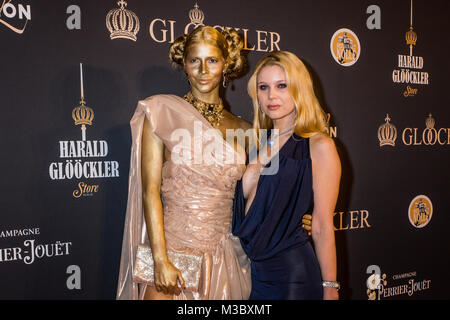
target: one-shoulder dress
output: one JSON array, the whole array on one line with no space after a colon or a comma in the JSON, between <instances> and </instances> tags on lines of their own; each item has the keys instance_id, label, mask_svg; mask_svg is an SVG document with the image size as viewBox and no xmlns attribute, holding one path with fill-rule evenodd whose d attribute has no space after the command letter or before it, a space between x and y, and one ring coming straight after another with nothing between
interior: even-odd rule
<instances>
[{"instance_id":1,"label":"one-shoulder dress","mask_svg":"<svg viewBox=\"0 0 450 320\"><path fill-rule=\"evenodd\" d=\"M276 300L299 300L303 299L318 300L323 299L323 291L320 267L307 232L301 227L303 215L307 213L311 214L313 209L312 168L309 146L309 139L293 134L281 148L278 154L279 164L278 173L271 175L260 175L255 196L246 214L246 201L243 192L241 179L237 182L233 207L233 234L239 237L243 248L251 262L251 273L252 287L250 299L259 300L269 299ZM266 167L271 166L271 161Z\"/></svg>"},{"instance_id":2,"label":"one-shoulder dress","mask_svg":"<svg viewBox=\"0 0 450 320\"><path fill-rule=\"evenodd\" d=\"M250 292L250 273L248 259L243 251L238 238L231 234L232 201L237 180L241 178L245 168L245 161L235 149L223 139L221 134L211 126L193 106L180 97L173 95L155 95L139 102L134 115L130 122L132 131L132 142L127 209L125 221L117 293L117 299L142 299L147 286L133 282L132 277L138 243L149 243L143 213L141 172L141 151L143 124L145 118L149 119L152 131L163 141L166 150L162 173L161 195L164 213L164 227L167 249L181 250L190 249L203 252L200 292L184 291L178 296L173 295L173 299L209 299L213 300L230 299L248 299Z\"/></svg>"}]
</instances>

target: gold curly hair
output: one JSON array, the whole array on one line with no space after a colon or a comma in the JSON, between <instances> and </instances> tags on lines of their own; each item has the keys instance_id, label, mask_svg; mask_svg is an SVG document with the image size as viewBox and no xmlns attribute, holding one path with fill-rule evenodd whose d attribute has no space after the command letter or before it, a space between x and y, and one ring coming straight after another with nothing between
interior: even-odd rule
<instances>
[{"instance_id":1,"label":"gold curly hair","mask_svg":"<svg viewBox=\"0 0 450 320\"><path fill-rule=\"evenodd\" d=\"M213 45L219 48L225 61L224 73L228 79L237 77L243 71L245 64L245 60L241 52L243 48L243 41L240 35L233 29L224 29L222 32L210 26L199 26L190 32L188 35L184 34L177 38L171 46L169 50L169 57L172 62L184 69L186 56L189 49L192 45L202 42Z\"/></svg>"}]
</instances>

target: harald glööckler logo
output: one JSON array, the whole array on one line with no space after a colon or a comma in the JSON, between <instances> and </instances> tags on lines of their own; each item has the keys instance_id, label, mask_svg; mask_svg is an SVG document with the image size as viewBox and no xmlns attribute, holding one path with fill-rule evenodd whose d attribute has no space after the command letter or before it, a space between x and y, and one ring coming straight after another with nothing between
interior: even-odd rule
<instances>
[{"instance_id":1,"label":"harald gl\u00f6\u00f6ckler logo","mask_svg":"<svg viewBox=\"0 0 450 320\"><path fill-rule=\"evenodd\" d=\"M416 44L418 39L417 33L413 30L413 0L410 1L410 26L405 35L406 44L409 48L409 55L401 54L398 55L398 69L394 69L392 73L392 79L394 83L403 83L408 85L403 92L404 97L414 96L418 94L418 89L410 86L409 84L425 85L429 85L429 73L422 71L414 71L417 70L422 70L424 65L424 59L420 56L413 56L413 48Z\"/></svg>"},{"instance_id":2,"label":"harald gl\u00f6\u00f6ckler logo","mask_svg":"<svg viewBox=\"0 0 450 320\"><path fill-rule=\"evenodd\" d=\"M416 147L417 146L430 146L439 145L441 146L450 145L450 128L441 127L435 128L436 122L431 113L430 113L425 121L425 128L418 128L406 127L401 132L401 142L406 146ZM378 130L378 139L381 147L386 146L390 146L394 147L397 136L397 127L391 123L391 118L388 113L385 119L385 123L381 125Z\"/></svg>"},{"instance_id":3,"label":"harald gl\u00f6\u00f6ckler logo","mask_svg":"<svg viewBox=\"0 0 450 320\"><path fill-rule=\"evenodd\" d=\"M410 146L417 146L421 145L428 146L440 145L442 146L446 145L450 145L450 128L435 128L436 122L431 113L430 113L425 121L425 129L418 128L414 128L408 127L403 130L402 136L402 140L405 145Z\"/></svg>"},{"instance_id":4,"label":"harald gl\u00f6\u00f6ckler logo","mask_svg":"<svg viewBox=\"0 0 450 320\"><path fill-rule=\"evenodd\" d=\"M80 105L76 107L72 110L72 116L75 125L81 125L81 140L67 140L59 141L59 157L67 160L58 162L52 162L49 167L49 175L52 180L61 180L105 178L115 178L119 177L119 164L117 161L107 160L101 161L97 160L93 161L83 161L82 158L103 158L107 157L109 151L108 144L105 140L89 140L86 133L87 127L92 125L94 117L94 111L86 105L84 94L83 73L82 65L80 63L80 84L81 96ZM92 195L99 191L99 185L87 183L81 181L77 184L77 188L72 192L75 198Z\"/></svg>"},{"instance_id":5,"label":"harald gl\u00f6\u00f6ckler logo","mask_svg":"<svg viewBox=\"0 0 450 320\"><path fill-rule=\"evenodd\" d=\"M160 17L152 19L148 28L151 39L157 43L173 43L176 35L178 35L182 33L187 34L194 29L205 24L212 26L219 31L222 31L226 29L233 29L240 33L243 39L243 50L262 52L268 52L276 50L280 50L281 35L278 32L265 30L254 30L255 32L245 27L241 27L220 25L214 22L205 22L205 15L196 2L194 7L188 11L189 22L183 26L181 30L177 30L178 26L177 21L167 18Z\"/></svg>"}]
</instances>

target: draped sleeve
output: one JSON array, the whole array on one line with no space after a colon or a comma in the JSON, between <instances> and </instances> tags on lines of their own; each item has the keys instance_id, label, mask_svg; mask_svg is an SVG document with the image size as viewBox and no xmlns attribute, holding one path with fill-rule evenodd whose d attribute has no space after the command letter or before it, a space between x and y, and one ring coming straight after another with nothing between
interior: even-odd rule
<instances>
[{"instance_id":1,"label":"draped sleeve","mask_svg":"<svg viewBox=\"0 0 450 320\"><path fill-rule=\"evenodd\" d=\"M168 95L155 95L139 101L134 114L130 122L132 137L132 142L130 162L127 206L125 220L117 292L116 299L133 300L142 299L145 292L145 285L134 283L132 277L136 252L137 247L139 243L148 243L148 239L146 231L143 213L141 171L141 152L143 125L146 117L149 121L151 126L151 130L162 140L164 144L170 150L173 146L173 142L170 140L173 129L177 127L177 122L181 120L182 114L175 108L180 104L179 97Z\"/></svg>"}]
</instances>

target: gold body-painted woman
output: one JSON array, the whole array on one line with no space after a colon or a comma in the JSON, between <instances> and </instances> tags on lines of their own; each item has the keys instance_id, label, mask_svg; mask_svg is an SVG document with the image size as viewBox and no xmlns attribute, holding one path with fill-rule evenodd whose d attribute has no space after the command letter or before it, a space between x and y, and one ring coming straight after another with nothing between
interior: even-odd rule
<instances>
[{"instance_id":1,"label":"gold body-painted woman","mask_svg":"<svg viewBox=\"0 0 450 320\"><path fill-rule=\"evenodd\" d=\"M191 86L191 91L183 98L173 95L156 95L140 101L131 122L133 142L130 169L129 194L125 224L117 299L247 299L250 291L250 278L247 259L237 239L230 234L231 210L236 181L240 179L245 169L245 147L237 144L231 145L223 139L226 129L250 128L250 124L238 118L224 109L219 94L220 84L239 74L243 67L242 41L236 31L220 32L211 27L199 27L187 35L179 37L170 48L170 59L184 69ZM184 282L181 273L168 259L167 250L182 250L189 248L203 252L203 262L199 292L182 290ZM132 279L136 251L138 243L148 243L151 247L154 259L155 287L134 283ZM209 143L217 144L211 149L224 151L210 154L209 163L180 163L173 160L174 148L180 151L179 139L173 139L172 133L180 128L191 136L194 143L181 147L184 156L192 160L195 152L195 144L205 150ZM220 138L207 141L201 137L214 128ZM231 157L236 160L231 163L224 160Z\"/></svg>"}]
</instances>

